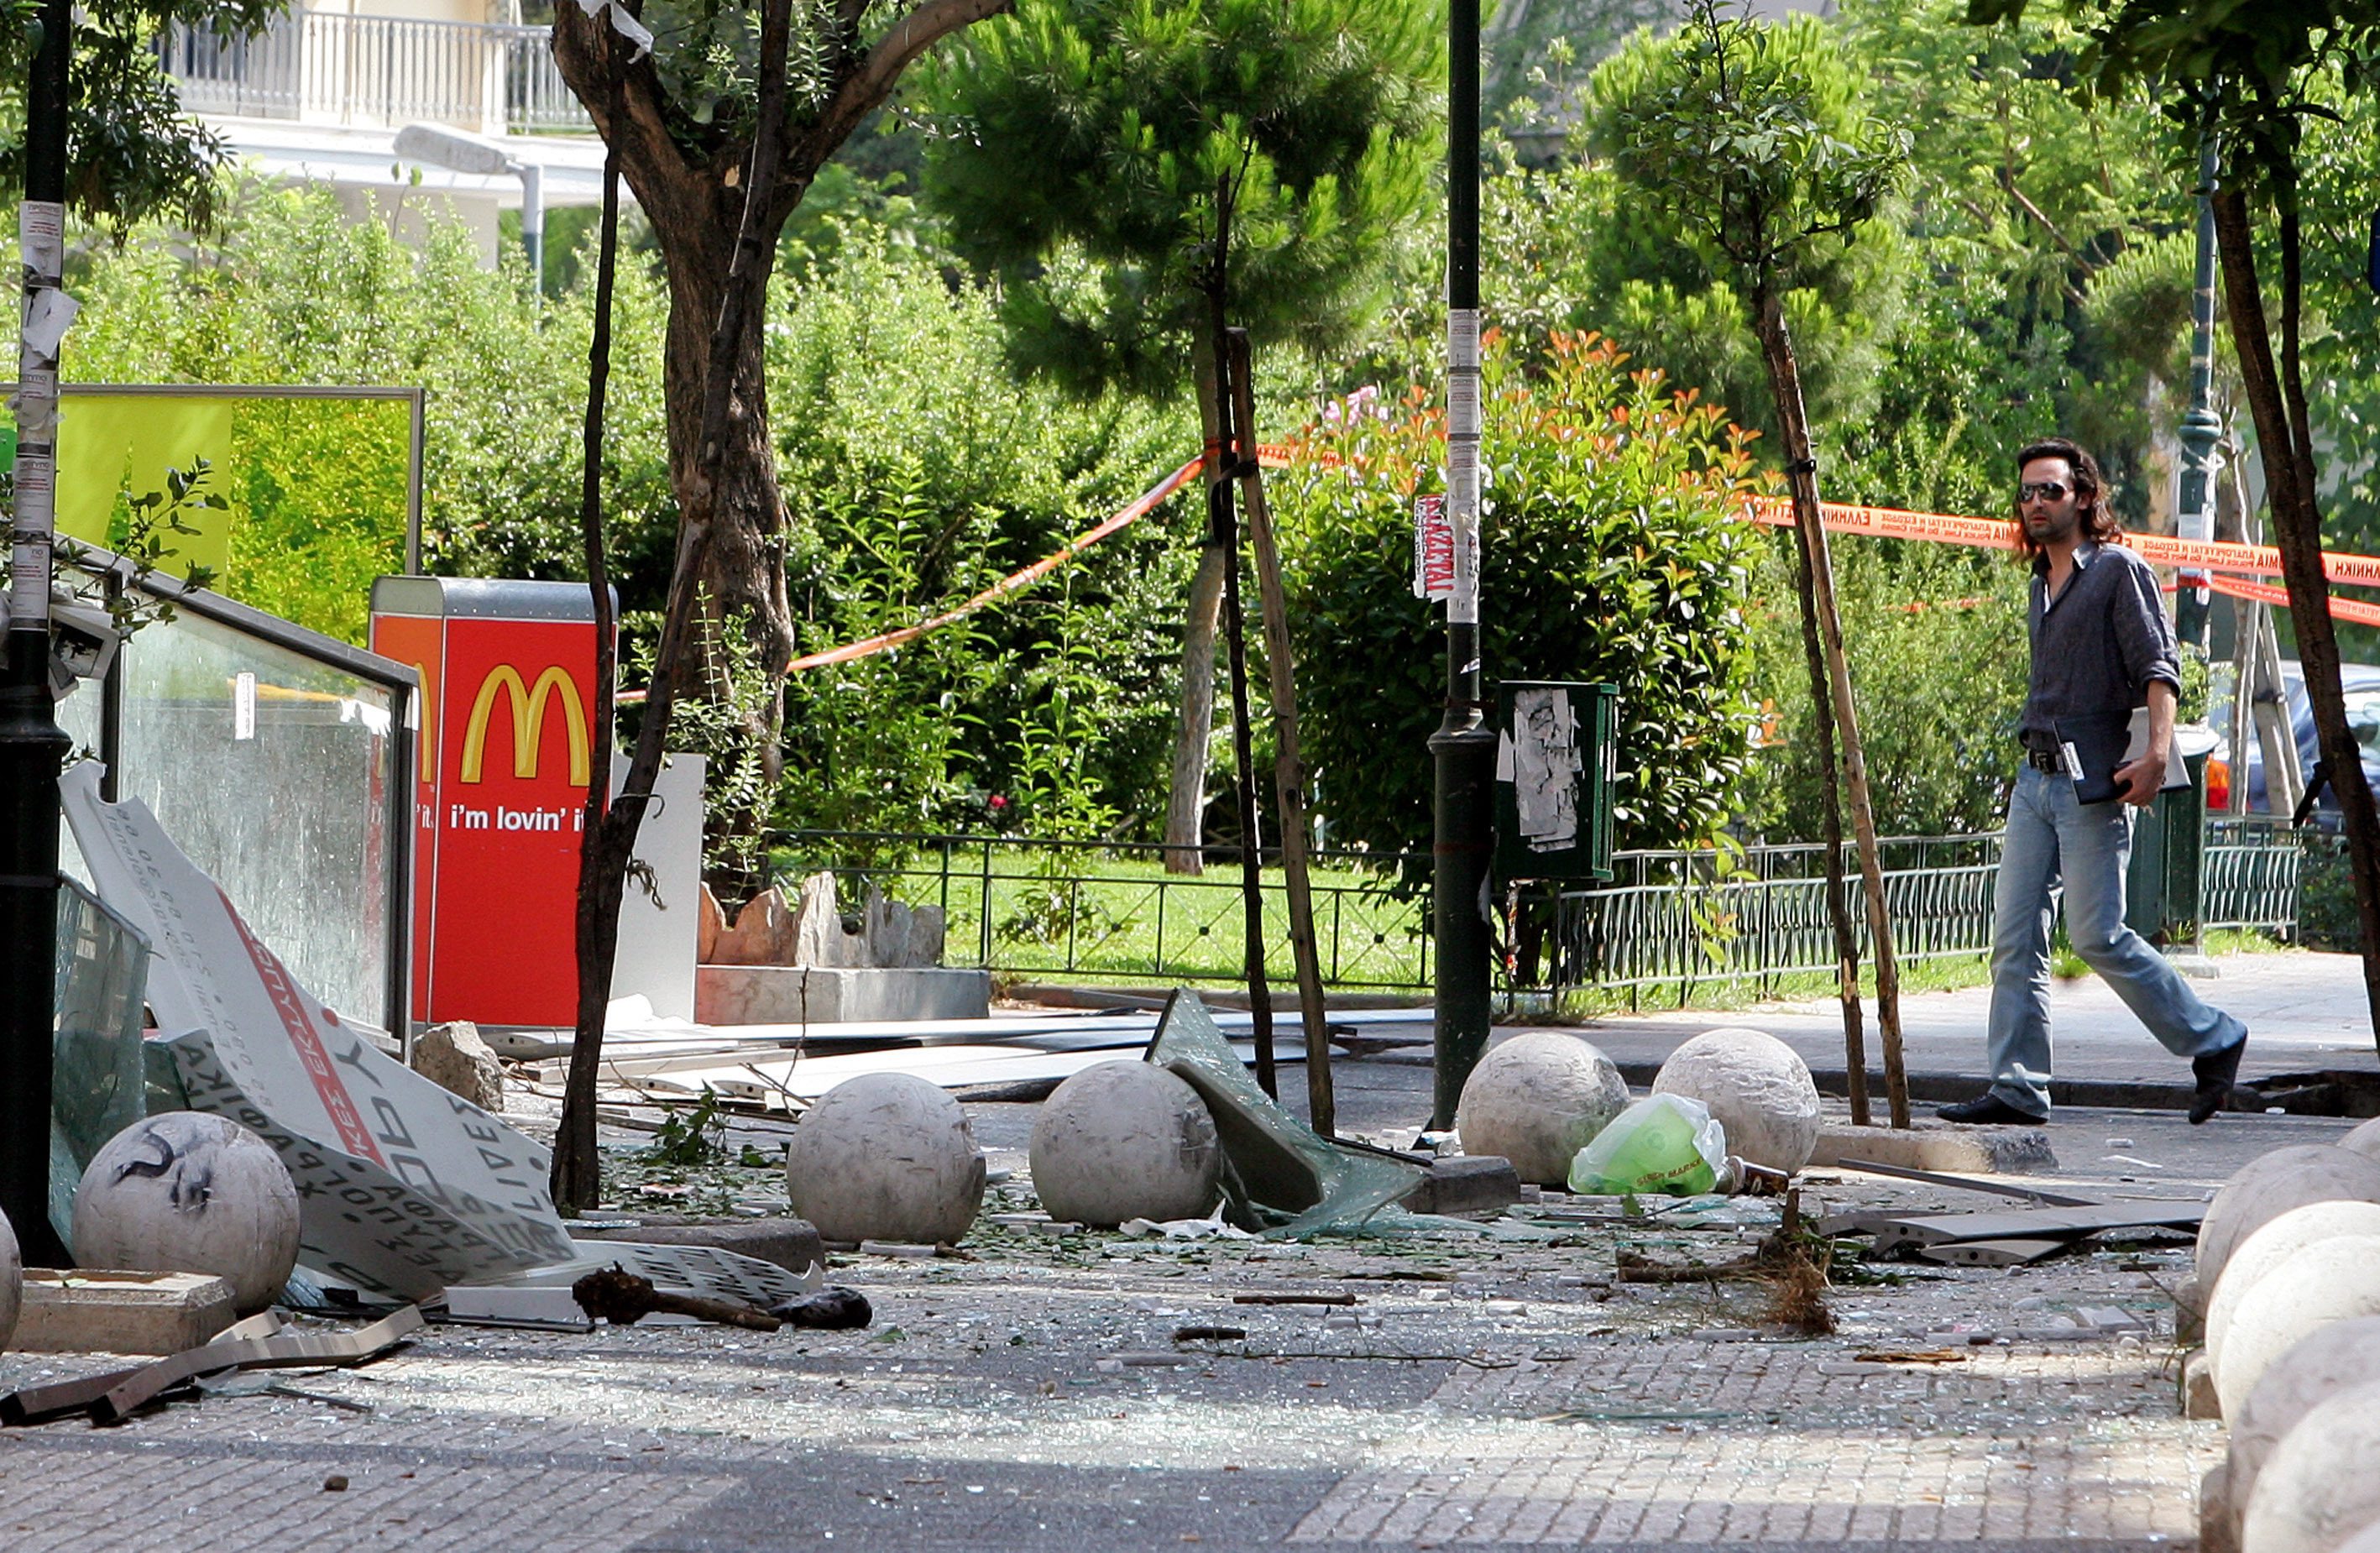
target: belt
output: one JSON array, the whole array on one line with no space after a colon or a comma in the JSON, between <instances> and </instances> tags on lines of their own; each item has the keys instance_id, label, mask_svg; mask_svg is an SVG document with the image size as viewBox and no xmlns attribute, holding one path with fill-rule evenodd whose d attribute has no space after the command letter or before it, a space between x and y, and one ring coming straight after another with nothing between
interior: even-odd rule
<instances>
[{"instance_id":1,"label":"belt","mask_svg":"<svg viewBox=\"0 0 2380 1553\"><path fill-rule=\"evenodd\" d=\"M2061 774L2067 770L2061 750L2057 752L2026 746L2023 751L2026 763L2034 769L2049 774Z\"/></svg>"}]
</instances>

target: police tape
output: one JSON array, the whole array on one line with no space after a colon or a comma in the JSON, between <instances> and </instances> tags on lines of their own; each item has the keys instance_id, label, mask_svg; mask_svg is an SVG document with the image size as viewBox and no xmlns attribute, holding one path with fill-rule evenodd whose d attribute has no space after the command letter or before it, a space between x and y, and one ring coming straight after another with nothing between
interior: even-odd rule
<instances>
[{"instance_id":1,"label":"police tape","mask_svg":"<svg viewBox=\"0 0 2380 1553\"><path fill-rule=\"evenodd\" d=\"M795 659L786 667L787 673L851 661L905 645L1033 584L1084 551L1147 515L1197 475L1203 459L1194 457L1168 474L1133 502L1054 552L1001 579L959 604L911 625ZM1829 531L2005 550L2017 549L2012 521L1822 502L1822 521ZM2208 571L2277 576L2282 569L2277 549L2224 541L2196 541L2127 533L2120 541L2154 564ZM2380 557L2324 552L2325 575L2332 581L2380 587ZM1788 498L1757 496L1746 498L1742 516L1767 527L1791 527L1794 521ZM2232 596L2287 606L2286 591L2262 584L2209 576L2208 586ZM2338 618L2360 624L2380 624L2380 607L2333 599L2330 612ZM1299 449L1293 444L1259 444L1256 461L1265 468L1293 467ZM621 701L640 700L643 692L625 692Z\"/></svg>"},{"instance_id":2,"label":"police tape","mask_svg":"<svg viewBox=\"0 0 2380 1553\"><path fill-rule=\"evenodd\" d=\"M2212 590L2243 600L2287 608L2289 600L2285 588L2266 584L2209 575L2205 583ZM2329 613L2337 619L2362 625L2380 625L2380 605L2333 598L2329 601Z\"/></svg>"},{"instance_id":3,"label":"police tape","mask_svg":"<svg viewBox=\"0 0 2380 1553\"><path fill-rule=\"evenodd\" d=\"M1958 516L1822 502L1821 516L1828 531L1955 543L1979 548L2017 549L2013 520ZM2120 541L2153 564L2207 571L2277 576L2284 570L2277 548L2228 541L2187 540L2166 536L2126 533ZM2380 587L2380 557L2324 551L2324 575L2333 582ZM1794 521L1789 499L1754 496L1745 501L1751 519L1773 527L1791 527Z\"/></svg>"}]
</instances>

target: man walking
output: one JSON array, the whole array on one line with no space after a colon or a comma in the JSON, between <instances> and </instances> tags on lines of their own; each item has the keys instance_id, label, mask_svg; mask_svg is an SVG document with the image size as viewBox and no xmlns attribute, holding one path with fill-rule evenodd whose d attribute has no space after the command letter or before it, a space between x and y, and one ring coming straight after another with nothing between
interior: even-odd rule
<instances>
[{"instance_id":1,"label":"man walking","mask_svg":"<svg viewBox=\"0 0 2380 1553\"><path fill-rule=\"evenodd\" d=\"M2196 1089L2188 1116L2203 1123L2228 1100L2247 1035L2240 1021L2202 1002L2161 955L2125 924L2124 881L2131 838L2131 807L2153 802L2167 772L2180 680L2177 647L2154 573L2135 553L2114 543L2119 534L2095 459L2072 442L2057 437L2022 450L2016 522L2022 552L2031 559L2029 691L2019 730L2025 758L2010 801L1996 894L1987 1054L1993 1082L1985 1095L1938 1110L1947 1121L1975 1123L2037 1123L2048 1116L2051 1056L2048 1028L2049 943L2059 883L2072 947L2169 1050L2191 1057ZM2147 709L2147 748L2127 762L2121 740L2128 710ZM2091 735L2113 722L2116 742Z\"/></svg>"}]
</instances>

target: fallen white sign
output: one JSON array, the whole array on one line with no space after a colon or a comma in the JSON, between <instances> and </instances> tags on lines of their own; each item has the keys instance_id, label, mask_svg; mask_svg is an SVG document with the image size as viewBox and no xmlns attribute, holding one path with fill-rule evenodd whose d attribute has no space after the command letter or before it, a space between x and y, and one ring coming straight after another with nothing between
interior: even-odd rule
<instances>
[{"instance_id":1,"label":"fallen white sign","mask_svg":"<svg viewBox=\"0 0 2380 1553\"><path fill-rule=\"evenodd\" d=\"M300 1192L300 1263L327 1279L382 1299L426 1299L448 1285L528 1280L619 1261L666 1286L771 1304L802 1291L805 1281L758 1259L712 1251L690 1259L685 1247L574 1243L549 1195L550 1152L497 1118L407 1069L320 1003L251 932L217 884L185 856L139 800L109 805L99 796L97 765L84 762L60 778L63 807L99 895L148 936L152 954L147 993L194 1108L228 1116L275 1147Z\"/></svg>"}]
</instances>

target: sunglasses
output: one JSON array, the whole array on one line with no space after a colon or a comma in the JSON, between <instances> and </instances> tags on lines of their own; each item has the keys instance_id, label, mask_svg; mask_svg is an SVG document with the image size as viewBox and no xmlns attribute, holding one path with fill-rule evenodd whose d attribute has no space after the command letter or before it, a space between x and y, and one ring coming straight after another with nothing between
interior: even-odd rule
<instances>
[{"instance_id":1,"label":"sunglasses","mask_svg":"<svg viewBox=\"0 0 2380 1553\"><path fill-rule=\"evenodd\" d=\"M2022 504L2038 499L2053 503L2061 501L2070 492L2068 485L2056 481L2022 483L2018 489L2018 502Z\"/></svg>"}]
</instances>

